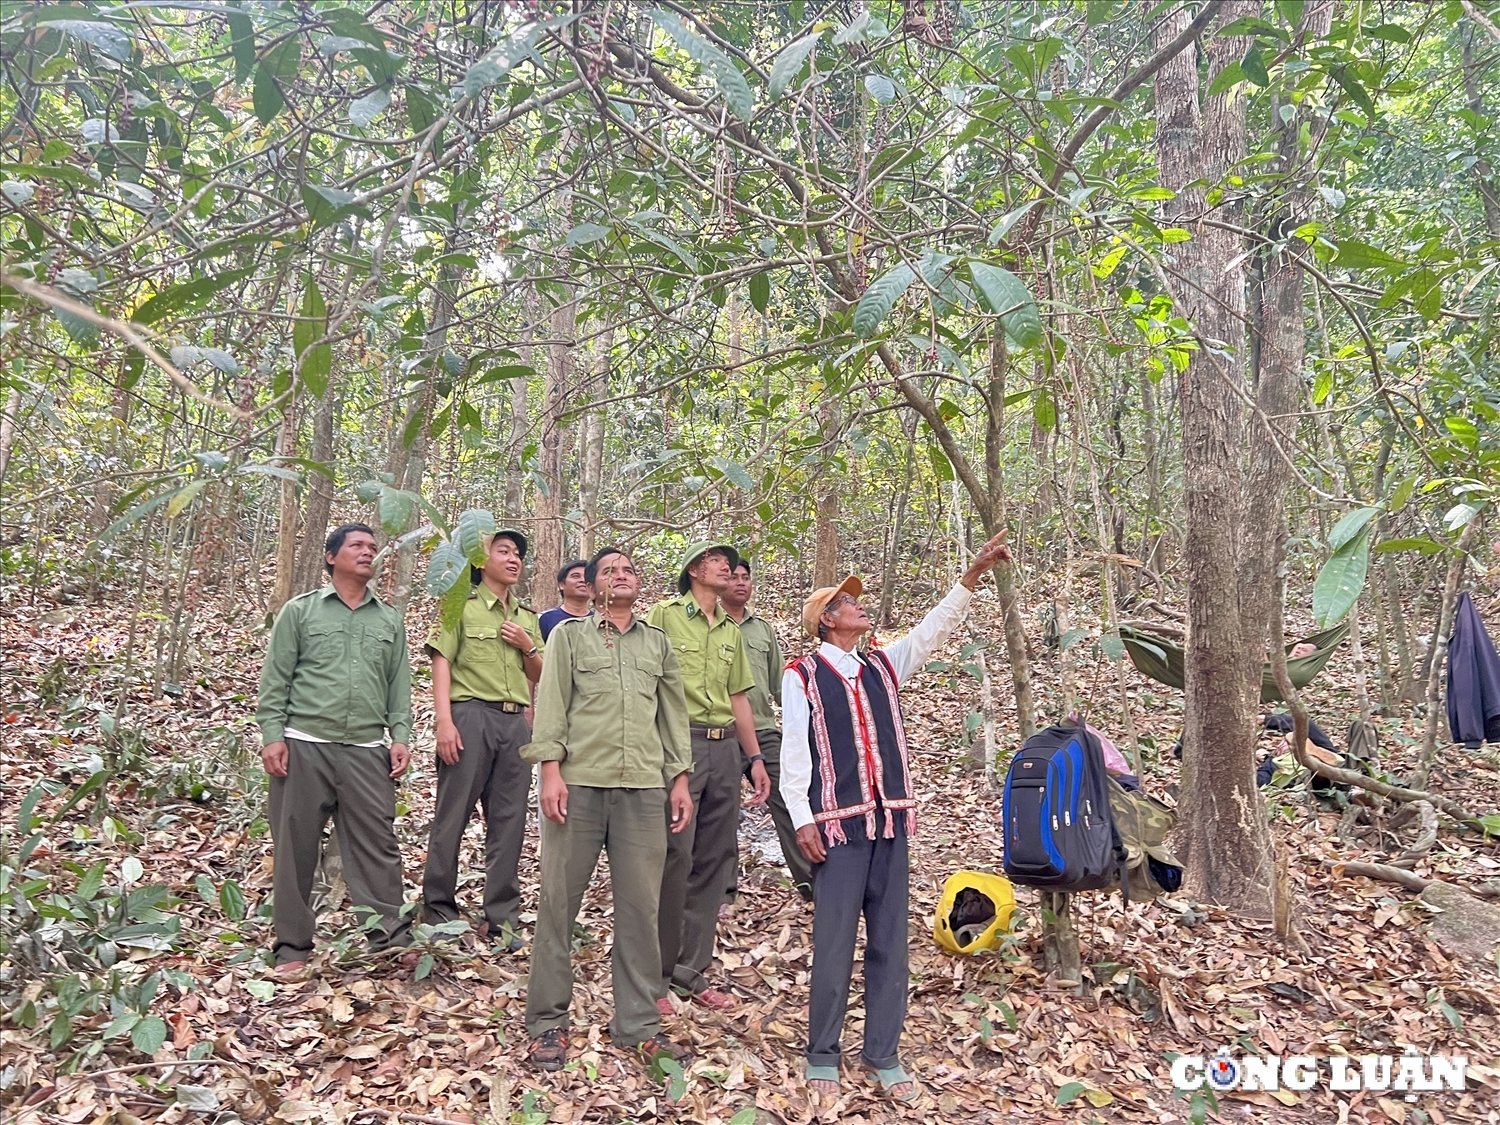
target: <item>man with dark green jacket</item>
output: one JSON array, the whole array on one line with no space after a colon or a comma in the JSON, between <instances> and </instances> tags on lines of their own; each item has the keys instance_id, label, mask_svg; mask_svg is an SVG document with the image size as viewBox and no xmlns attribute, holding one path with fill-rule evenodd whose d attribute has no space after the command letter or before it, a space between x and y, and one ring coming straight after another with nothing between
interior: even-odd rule
<instances>
[{"instance_id":1,"label":"man with dark green jacket","mask_svg":"<svg viewBox=\"0 0 1500 1125\"><path fill-rule=\"evenodd\" d=\"M274 956L279 973L302 967L313 947L315 917L310 900L325 824L332 815L341 844L346 882L355 907L377 916L369 940L375 950L409 943L409 922L401 915L402 871L394 829L396 781L408 768L411 719L411 679L405 627L399 614L369 590L376 550L374 532L365 524L346 524L331 532L324 547L330 585L290 600L276 618L261 675L256 719L263 743L262 760L270 779L270 823L275 852L273 887Z\"/></svg>"}]
</instances>

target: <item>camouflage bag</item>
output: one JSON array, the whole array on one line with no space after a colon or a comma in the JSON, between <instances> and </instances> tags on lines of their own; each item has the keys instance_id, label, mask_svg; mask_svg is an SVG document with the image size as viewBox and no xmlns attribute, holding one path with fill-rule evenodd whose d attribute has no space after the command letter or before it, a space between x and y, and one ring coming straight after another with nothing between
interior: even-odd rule
<instances>
[{"instance_id":1,"label":"camouflage bag","mask_svg":"<svg viewBox=\"0 0 1500 1125\"><path fill-rule=\"evenodd\" d=\"M1174 891L1180 886L1182 865L1166 846L1166 838L1176 824L1176 813L1160 801L1139 790L1129 790L1111 775L1108 788L1111 811L1126 851L1126 896L1128 900L1146 900L1168 891Z\"/></svg>"}]
</instances>

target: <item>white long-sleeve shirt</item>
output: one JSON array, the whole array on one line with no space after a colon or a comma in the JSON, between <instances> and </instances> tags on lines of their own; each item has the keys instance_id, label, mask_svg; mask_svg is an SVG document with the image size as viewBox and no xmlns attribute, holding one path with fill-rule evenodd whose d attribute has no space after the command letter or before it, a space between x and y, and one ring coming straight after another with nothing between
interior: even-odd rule
<instances>
[{"instance_id":1,"label":"white long-sleeve shirt","mask_svg":"<svg viewBox=\"0 0 1500 1125\"><path fill-rule=\"evenodd\" d=\"M813 823L809 794L813 773L812 753L808 742L810 707L802 679L796 671L789 669L784 673L782 688L783 734L781 753L780 789L795 829ZM880 649L892 664L899 686L924 665L931 652L945 641L965 617L974 593L958 582L908 635ZM856 651L846 651L828 642L819 645L818 653L850 682L858 678L864 659Z\"/></svg>"}]
</instances>

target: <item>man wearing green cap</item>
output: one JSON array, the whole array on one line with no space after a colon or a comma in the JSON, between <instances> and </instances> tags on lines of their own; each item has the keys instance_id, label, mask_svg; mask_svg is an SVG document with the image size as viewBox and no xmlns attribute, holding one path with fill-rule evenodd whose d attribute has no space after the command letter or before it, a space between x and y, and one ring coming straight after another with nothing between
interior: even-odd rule
<instances>
[{"instance_id":1,"label":"man wearing green cap","mask_svg":"<svg viewBox=\"0 0 1500 1125\"><path fill-rule=\"evenodd\" d=\"M732 881L738 854L739 781L745 771L755 791L747 804L758 805L769 796L770 780L758 747L755 724L747 692L756 684L740 628L718 601L730 584L733 567L740 561L736 550L728 544L699 541L688 546L679 569L678 597L659 603L649 614L648 622L667 633L680 664L688 710L693 756L690 790L697 813L688 830L671 836L662 877L659 916L662 976L658 1007L665 1016L673 1011L669 991L675 987L706 1007L722 1009L733 1006L732 997L709 986L704 974L712 960L718 910Z\"/></svg>"},{"instance_id":2,"label":"man wearing green cap","mask_svg":"<svg viewBox=\"0 0 1500 1125\"><path fill-rule=\"evenodd\" d=\"M519 751L532 740L524 713L531 701L531 685L541 676L543 644L538 616L515 597L514 588L520 579L528 542L521 532L508 528L497 531L488 542L484 567L472 569L473 587L456 627L436 623L424 646L432 657L434 706L437 731L437 797L423 880L424 919L438 925L460 917L456 897L460 843L476 801L482 806L485 823L485 882L482 931L494 936L504 950L520 949L518 863L525 831L530 772Z\"/></svg>"}]
</instances>

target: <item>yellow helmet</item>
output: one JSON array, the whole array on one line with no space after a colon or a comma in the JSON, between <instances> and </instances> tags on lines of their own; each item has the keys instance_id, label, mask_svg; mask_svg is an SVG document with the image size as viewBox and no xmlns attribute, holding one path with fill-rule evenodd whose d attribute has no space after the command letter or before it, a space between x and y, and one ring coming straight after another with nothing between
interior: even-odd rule
<instances>
[{"instance_id":1,"label":"yellow helmet","mask_svg":"<svg viewBox=\"0 0 1500 1125\"><path fill-rule=\"evenodd\" d=\"M1011 883L1004 876L973 870L960 870L947 879L933 919L933 938L940 948L954 954L972 954L981 950L993 950L999 947L1002 937L1009 929L1015 905Z\"/></svg>"}]
</instances>

